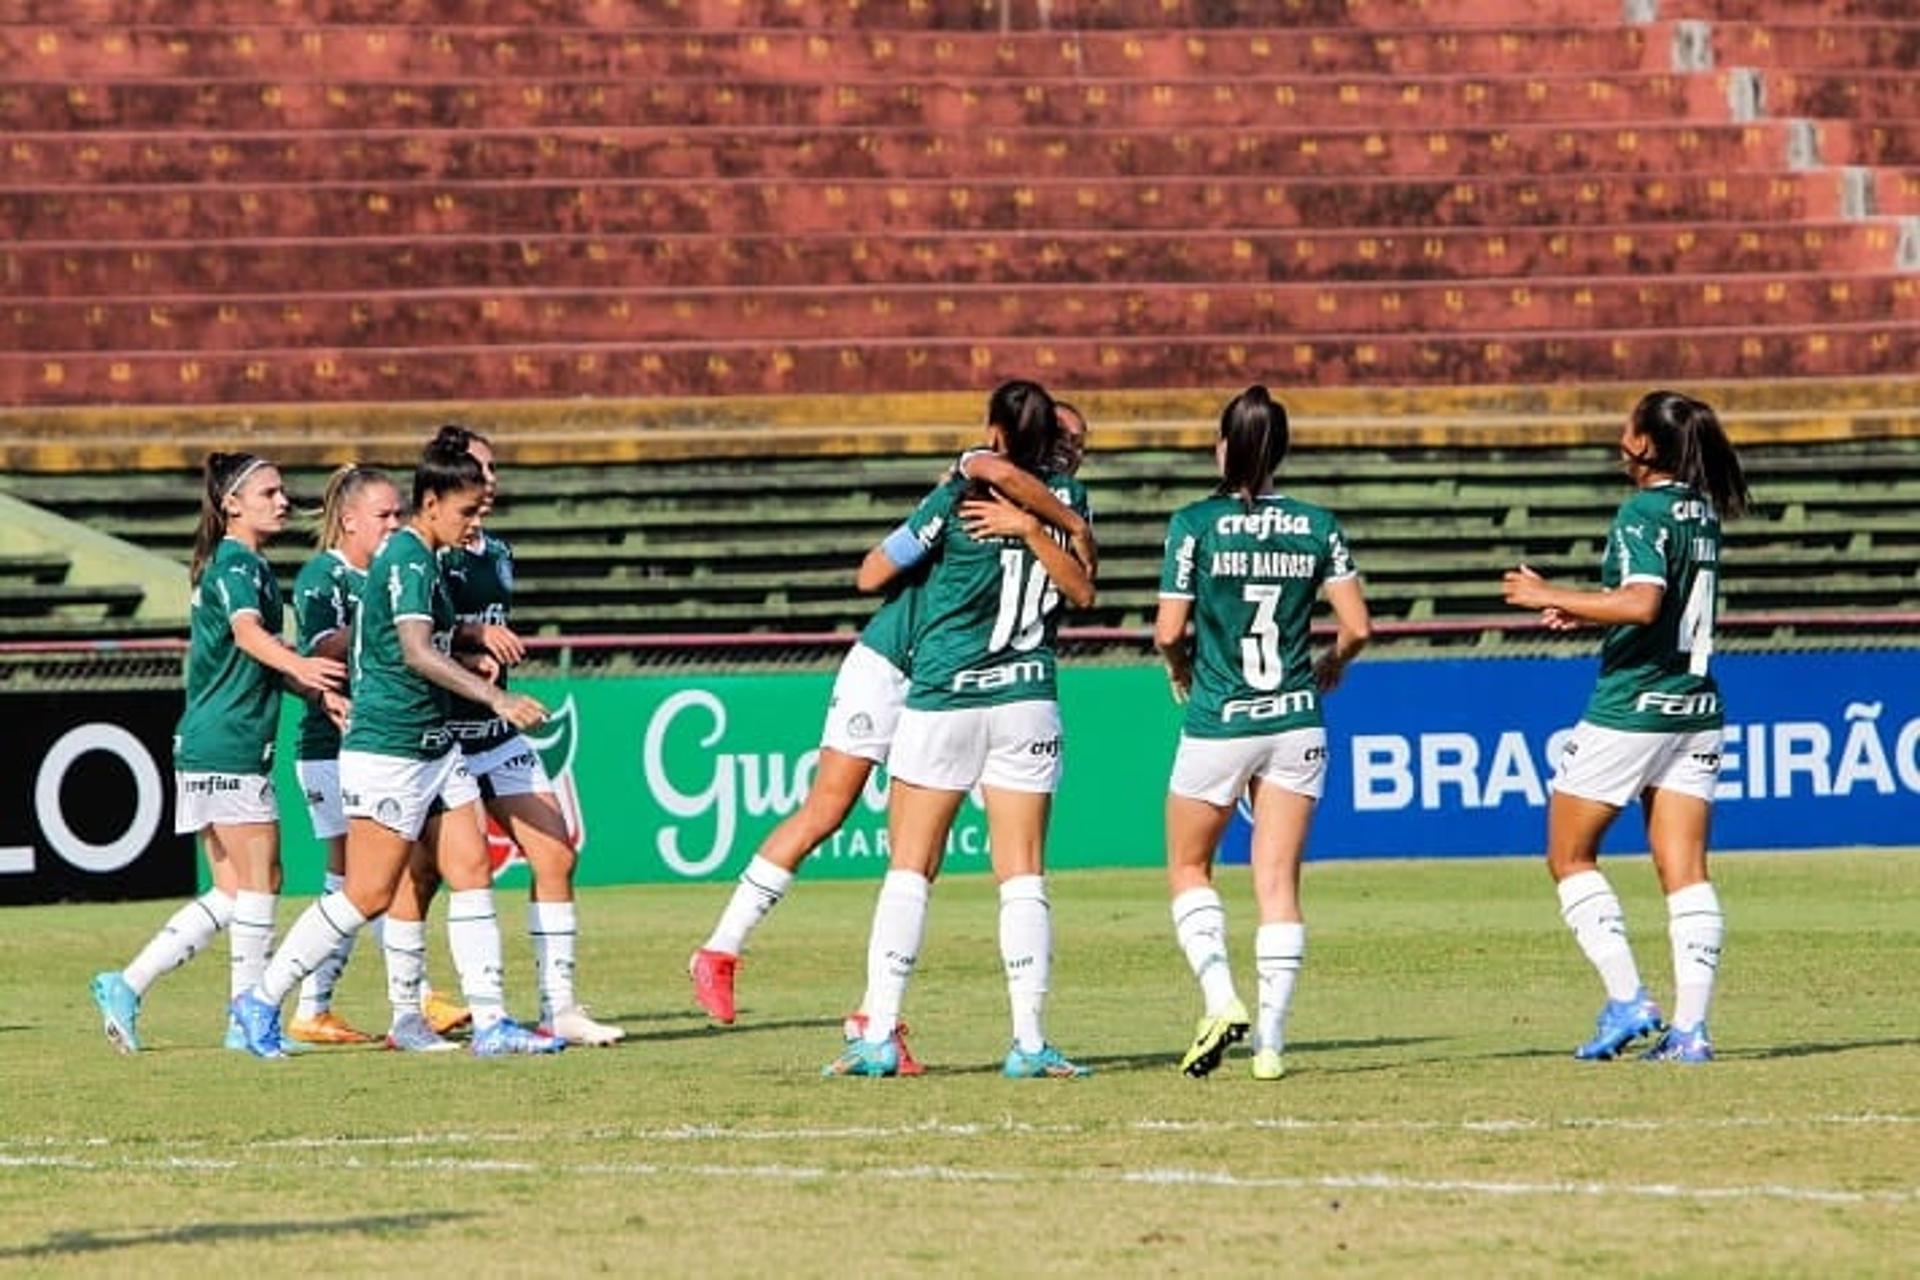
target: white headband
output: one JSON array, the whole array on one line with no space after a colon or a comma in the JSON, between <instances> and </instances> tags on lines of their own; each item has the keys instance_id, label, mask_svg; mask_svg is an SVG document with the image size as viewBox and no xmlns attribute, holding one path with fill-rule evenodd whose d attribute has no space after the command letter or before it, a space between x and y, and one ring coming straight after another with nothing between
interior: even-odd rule
<instances>
[{"instance_id":1,"label":"white headband","mask_svg":"<svg viewBox=\"0 0 1920 1280\"><path fill-rule=\"evenodd\" d=\"M219 498L222 503L234 495L250 476L261 468L271 465L266 459L256 457L240 470L232 480L223 489Z\"/></svg>"}]
</instances>

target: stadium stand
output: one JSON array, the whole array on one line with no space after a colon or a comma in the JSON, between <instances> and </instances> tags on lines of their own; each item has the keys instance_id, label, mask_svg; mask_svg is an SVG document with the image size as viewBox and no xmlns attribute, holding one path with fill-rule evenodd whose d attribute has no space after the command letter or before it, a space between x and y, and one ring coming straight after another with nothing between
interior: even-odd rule
<instances>
[{"instance_id":1,"label":"stadium stand","mask_svg":"<svg viewBox=\"0 0 1920 1280\"><path fill-rule=\"evenodd\" d=\"M260 5L234 0L21 0L0 17L0 456L13 494L173 559L183 556L192 488L177 470L206 448L239 440L307 468L361 454L398 461L438 418L459 415L496 434L516 472L501 526L520 546L524 616L545 630L819 630L853 623L845 566L969 433L983 388L1033 373L1088 405L1102 450L1090 466L1108 547L1101 622L1141 621L1166 508L1202 482L1202 459L1163 452L1203 441L1224 387L1267 380L1295 406L1304 439L1296 486L1346 513L1386 616L1412 620L1491 613L1485 563L1523 555L1549 571L1579 571L1614 500L1601 447L1636 391L1655 380L1706 386L1753 455L1766 511L1736 532L1730 608L1904 609L1918 604L1914 369L1920 356L1920 23L1904 0L743 0L328 0ZM16 634L163 631L147 587L63 586L52 563L0 564L0 612Z\"/></svg>"}]
</instances>

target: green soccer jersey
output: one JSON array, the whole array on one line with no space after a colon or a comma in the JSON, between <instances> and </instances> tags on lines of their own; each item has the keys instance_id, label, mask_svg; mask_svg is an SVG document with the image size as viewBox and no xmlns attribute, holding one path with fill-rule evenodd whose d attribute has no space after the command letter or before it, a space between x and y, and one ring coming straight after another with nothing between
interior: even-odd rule
<instances>
[{"instance_id":1,"label":"green soccer jersey","mask_svg":"<svg viewBox=\"0 0 1920 1280\"><path fill-rule=\"evenodd\" d=\"M454 745L447 726L450 694L407 667L396 624L407 619L429 622L434 648L449 653L456 616L436 557L416 531L406 526L389 537L369 568L354 625L351 672L352 709L343 749L417 760L437 759Z\"/></svg>"},{"instance_id":2,"label":"green soccer jersey","mask_svg":"<svg viewBox=\"0 0 1920 1280\"><path fill-rule=\"evenodd\" d=\"M446 547L439 555L458 624L507 625L510 617L514 574L511 547L503 540L483 530L478 551L467 547ZM448 728L470 756L489 751L513 737L517 730L486 707L453 695Z\"/></svg>"},{"instance_id":3,"label":"green soccer jersey","mask_svg":"<svg viewBox=\"0 0 1920 1280\"><path fill-rule=\"evenodd\" d=\"M1319 585L1351 578L1357 573L1342 530L1331 512L1279 494L1258 498L1250 509L1237 497L1210 497L1179 509L1169 522L1159 595L1193 601L1194 650L1192 687L1184 723L1185 734L1202 739L1253 736L1322 725L1320 700L1310 658L1310 622Z\"/></svg>"},{"instance_id":4,"label":"green soccer jersey","mask_svg":"<svg viewBox=\"0 0 1920 1280\"><path fill-rule=\"evenodd\" d=\"M294 609L299 652L310 657L321 640L334 633L350 633L367 571L354 567L336 550L329 550L310 559L297 575L294 584ZM341 747L339 731L318 704L308 703L300 725L297 758L303 761L333 760Z\"/></svg>"},{"instance_id":5,"label":"green soccer jersey","mask_svg":"<svg viewBox=\"0 0 1920 1280\"><path fill-rule=\"evenodd\" d=\"M887 598L861 631L859 642L879 655L904 674L910 671L913 634L927 575L922 567L917 566L899 577L890 585Z\"/></svg>"},{"instance_id":6,"label":"green soccer jersey","mask_svg":"<svg viewBox=\"0 0 1920 1280\"><path fill-rule=\"evenodd\" d=\"M268 633L278 636L284 623L284 609L278 584L265 558L230 537L219 543L192 592L190 607L190 643L186 673L187 707L176 728L175 768L183 772L261 774L271 767L283 685L279 675L243 652L234 640L233 620L241 614L254 613Z\"/></svg>"},{"instance_id":7,"label":"green soccer jersey","mask_svg":"<svg viewBox=\"0 0 1920 1280\"><path fill-rule=\"evenodd\" d=\"M1056 698L1054 648L1060 596L1044 566L1019 539L974 540L956 517L972 483L958 475L934 491L909 518L908 526L929 552L911 652L909 707L925 710L948 710ZM1084 517L1090 516L1086 490L1075 478L1055 472L1044 481L1063 503Z\"/></svg>"},{"instance_id":8,"label":"green soccer jersey","mask_svg":"<svg viewBox=\"0 0 1920 1280\"><path fill-rule=\"evenodd\" d=\"M1635 732L1689 732L1722 727L1723 711L1717 685L1708 670L1712 650L1718 579L1719 519L1710 501L1689 487L1670 481L1638 491L1621 504L1608 535L1601 584L1609 590L1636 583L1658 585L1663 592L1658 616L1650 624L1609 626L1601 645L1601 672L1583 718L1602 727Z\"/></svg>"}]
</instances>

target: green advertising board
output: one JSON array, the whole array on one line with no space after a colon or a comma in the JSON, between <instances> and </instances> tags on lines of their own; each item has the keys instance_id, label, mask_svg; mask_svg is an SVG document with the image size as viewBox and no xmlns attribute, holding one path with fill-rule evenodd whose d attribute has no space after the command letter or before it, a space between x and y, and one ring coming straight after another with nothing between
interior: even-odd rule
<instances>
[{"instance_id":1,"label":"green advertising board","mask_svg":"<svg viewBox=\"0 0 1920 1280\"><path fill-rule=\"evenodd\" d=\"M579 882L607 884L727 879L738 875L766 833L803 802L812 774L832 673L644 676L534 680L516 686L543 700L556 714L533 738L580 840ZM1180 718L1158 667L1134 665L1061 670L1059 687L1066 732L1066 771L1054 812L1048 856L1051 867L1158 865L1162 858L1163 797ZM887 865L886 779L880 772L842 829L821 846L805 869L808 876L878 877ZM321 881L324 852L311 836L293 771L295 714L284 715L276 778L283 799L286 892L312 893ZM946 867L949 872L984 871L988 860L984 814L970 801L954 826ZM502 884L523 882L503 839L495 842Z\"/></svg>"}]
</instances>

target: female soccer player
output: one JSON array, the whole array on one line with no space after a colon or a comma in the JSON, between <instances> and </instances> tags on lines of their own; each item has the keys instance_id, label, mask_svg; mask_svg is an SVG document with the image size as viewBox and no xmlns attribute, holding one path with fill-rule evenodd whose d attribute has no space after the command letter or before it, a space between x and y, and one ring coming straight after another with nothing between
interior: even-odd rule
<instances>
[{"instance_id":1,"label":"female soccer player","mask_svg":"<svg viewBox=\"0 0 1920 1280\"><path fill-rule=\"evenodd\" d=\"M972 482L957 476L926 499L902 528L869 553L857 580L862 590L877 590L922 562L929 562L911 649L911 682L890 750L890 866L877 903L870 939L864 1027L825 1073L894 1076L900 1066L894 1031L923 934L929 892L960 804L977 784L983 791L1001 903L1000 944L1012 1008L1014 1040L1002 1066L1008 1078L1067 1077L1088 1074L1047 1041L1042 1020L1050 967L1050 920L1043 873L1044 841L1051 800L1061 769L1061 726L1055 695L1053 637L1060 598L1085 608L1095 600L1093 574L1038 517L1002 499L966 498ZM1059 432L1055 404L1038 384L1018 380L998 387L988 405L988 444L1023 469L1040 476L1054 453ZM1085 520L1089 515L1085 491L1073 477L1045 473L1048 487Z\"/></svg>"},{"instance_id":2,"label":"female soccer player","mask_svg":"<svg viewBox=\"0 0 1920 1280\"><path fill-rule=\"evenodd\" d=\"M1331 512L1273 491L1273 478L1289 447L1288 414L1259 384L1234 398L1222 414L1216 458L1223 479L1213 495L1175 512L1167 535L1155 636L1176 697L1188 706L1166 800L1168 866L1176 936L1202 989L1206 1010L1180 1068L1194 1078L1210 1074L1250 1028L1248 1013L1236 993L1228 960L1224 907L1211 882L1214 851L1240 797L1251 789L1253 811L1252 869L1260 921L1255 948L1259 998L1252 1073L1256 1079L1280 1079L1285 1019L1304 956L1305 930L1299 897L1301 859L1314 809L1323 789L1327 758L1320 694L1333 689L1370 637L1370 616L1343 532ZM1333 647L1310 665L1310 622L1315 597L1323 586L1339 625Z\"/></svg>"},{"instance_id":3,"label":"female soccer player","mask_svg":"<svg viewBox=\"0 0 1920 1280\"><path fill-rule=\"evenodd\" d=\"M343 807L348 819L345 887L320 899L299 918L255 985L232 1002L247 1048L259 1057L280 1057L279 1006L289 991L367 921L388 909L417 839L450 885L449 938L474 1022L473 1052L480 1056L558 1051L565 1043L507 1019L502 988L503 965L477 790L449 728L449 692L469 697L519 728L532 727L547 715L538 701L494 686L448 657L456 618L436 553L471 538L485 500L485 478L477 461L464 450L430 445L415 474L412 518L391 536L371 564L353 636L353 713L338 756Z\"/></svg>"},{"instance_id":4,"label":"female soccer player","mask_svg":"<svg viewBox=\"0 0 1920 1280\"><path fill-rule=\"evenodd\" d=\"M383 472L350 464L333 472L324 492L317 542L319 552L300 571L294 582L294 612L299 651L344 661L367 566L388 535L399 527L403 509L399 491ZM309 706L300 724L296 773L305 798L315 838L328 847L324 892L333 893L344 885L346 819L341 806L337 760L341 731L323 707ZM373 1038L349 1025L331 1010L333 990L351 954L353 939L349 938L301 983L296 1016L286 1027L289 1040L320 1044L367 1043Z\"/></svg>"},{"instance_id":5,"label":"female soccer player","mask_svg":"<svg viewBox=\"0 0 1920 1280\"><path fill-rule=\"evenodd\" d=\"M734 984L738 960L752 931L785 895L801 863L841 826L863 792L872 770L885 760L907 692L912 633L926 574L923 569L901 574L886 585L887 596L841 664L832 689L816 768L805 802L770 833L746 868L707 942L689 960L695 1000L717 1021L731 1025L736 1015ZM1041 480L990 449L967 451L950 474L991 486L1065 534L1092 559L1092 541L1086 521L1056 498ZM1072 477L1084 457L1085 419L1069 405L1056 404L1061 434L1054 469ZM917 1066L901 1041L901 1073L917 1074Z\"/></svg>"},{"instance_id":6,"label":"female soccer player","mask_svg":"<svg viewBox=\"0 0 1920 1280\"><path fill-rule=\"evenodd\" d=\"M533 746L486 702L455 695L448 723L483 797L485 808L527 856L532 882L527 918L538 978L541 1030L572 1043L607 1047L625 1038L624 1029L593 1020L575 996L577 913L573 880L577 859L554 789ZM440 561L458 623L456 646L470 651L459 658L494 684L505 686L504 669L523 661L526 648L509 627L513 581L512 548L477 522L470 536L440 550ZM498 490L493 451L486 437L459 425L446 425L427 447L464 451L475 460L486 482L480 520L491 512ZM435 884L425 881L426 897L416 901L411 893L400 894L388 922L424 948L424 914Z\"/></svg>"},{"instance_id":7,"label":"female soccer player","mask_svg":"<svg viewBox=\"0 0 1920 1280\"><path fill-rule=\"evenodd\" d=\"M90 986L110 1042L123 1053L138 1051L137 1019L142 997L159 976L181 966L230 925L231 993L238 994L257 980L271 946L280 873L279 820L271 767L283 686L313 698L335 698L346 672L338 659L300 655L282 641L283 609L278 583L259 549L284 527L290 503L275 465L248 453L211 453L206 460L200 519L193 552L190 639L186 676L187 705L175 736L176 831L200 835L214 887L177 912L125 969L97 974Z\"/></svg>"},{"instance_id":8,"label":"female soccer player","mask_svg":"<svg viewBox=\"0 0 1920 1280\"><path fill-rule=\"evenodd\" d=\"M1559 630L1587 623L1605 626L1598 681L1579 724L1565 745L1553 785L1548 820L1548 870L1557 883L1563 917L1607 989L1594 1037L1575 1050L1576 1059L1612 1059L1640 1036L1661 1032L1646 1058L1693 1063L1712 1060L1707 1022L1725 924L1707 869L1707 835L1721 752L1723 708L1709 665L1713 648L1721 517L1738 518L1751 501L1741 464L1713 410L1699 399L1657 390L1639 401L1623 429L1618 449L1635 491L1619 507L1607 540L1599 592L1555 587L1523 565L1504 575L1506 602L1542 612L1544 624ZM1618 900L1597 863L1603 833L1635 795L1640 797L1656 872L1666 896L1677 994L1671 1027L1641 982Z\"/></svg>"}]
</instances>

